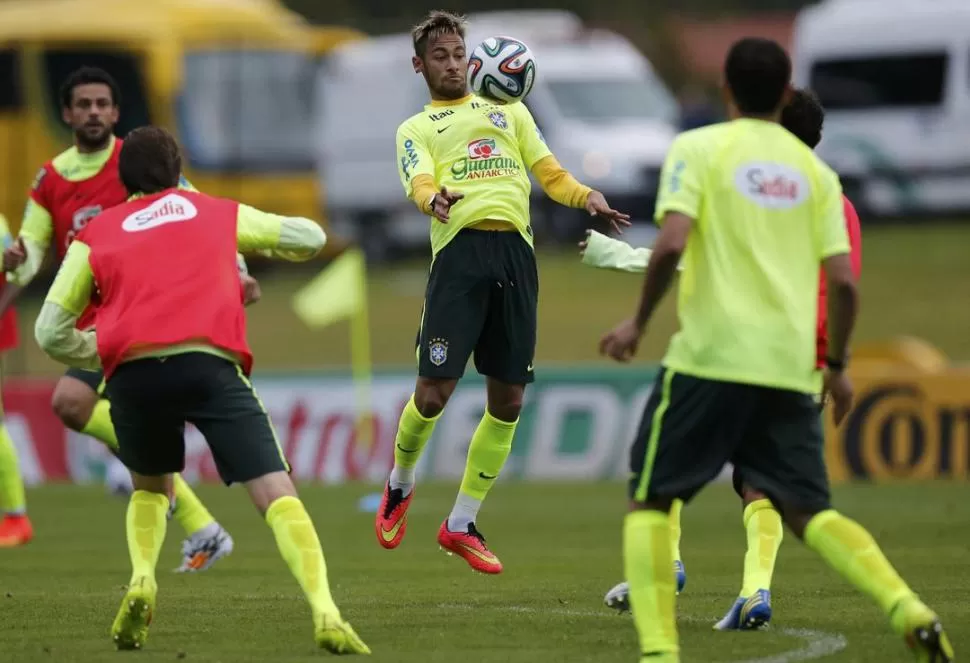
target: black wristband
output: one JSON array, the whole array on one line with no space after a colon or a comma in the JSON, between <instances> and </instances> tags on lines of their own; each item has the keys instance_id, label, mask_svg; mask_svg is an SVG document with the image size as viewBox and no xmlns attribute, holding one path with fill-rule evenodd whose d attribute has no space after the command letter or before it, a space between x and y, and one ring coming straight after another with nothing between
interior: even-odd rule
<instances>
[{"instance_id":1,"label":"black wristband","mask_svg":"<svg viewBox=\"0 0 970 663\"><path fill-rule=\"evenodd\" d=\"M845 359L838 361L828 357L826 357L825 361L825 365L829 370L837 372L842 372L845 368L847 363Z\"/></svg>"}]
</instances>

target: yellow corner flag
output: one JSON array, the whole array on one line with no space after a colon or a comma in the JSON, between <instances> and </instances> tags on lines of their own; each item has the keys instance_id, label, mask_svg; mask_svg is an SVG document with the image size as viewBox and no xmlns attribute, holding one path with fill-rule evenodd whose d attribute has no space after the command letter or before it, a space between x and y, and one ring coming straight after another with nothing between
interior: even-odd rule
<instances>
[{"instance_id":1,"label":"yellow corner flag","mask_svg":"<svg viewBox=\"0 0 970 663\"><path fill-rule=\"evenodd\" d=\"M370 336L368 313L366 263L362 250L350 247L294 295L292 302L295 313L310 328L322 328L345 319L350 319L351 368L357 394L358 418L358 440L368 449L373 442L373 432L370 388L371 378Z\"/></svg>"}]
</instances>

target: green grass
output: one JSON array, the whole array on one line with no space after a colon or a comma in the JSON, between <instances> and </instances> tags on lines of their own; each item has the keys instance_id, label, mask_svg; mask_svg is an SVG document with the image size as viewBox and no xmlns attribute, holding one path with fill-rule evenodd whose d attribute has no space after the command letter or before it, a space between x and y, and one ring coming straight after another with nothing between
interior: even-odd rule
<instances>
[{"instance_id":1,"label":"green grass","mask_svg":"<svg viewBox=\"0 0 970 663\"><path fill-rule=\"evenodd\" d=\"M383 551L374 540L371 515L357 512L356 500L371 490L370 486L303 487L303 496L322 536L336 600L374 651L374 663L454 663L612 662L637 660L632 620L611 614L601 604L603 594L621 575L620 536L625 493L619 484L558 485L513 483L497 485L479 520L506 569L499 577L483 577L438 551L434 535L452 500L456 486L422 485L414 503L407 539L398 551ZM38 536L28 547L0 552L0 660L98 663L129 657L115 653L107 635L129 573L123 528L125 504L95 489L53 485L28 494ZM683 549L689 580L678 606L684 662L750 661L805 646L783 631L804 628L845 637L847 649L822 659L825 663L909 660L881 614L790 536L783 544L774 585L775 620L770 631L744 634L713 633L709 626L726 610L739 588L744 540L737 501L726 485L712 487L684 512ZM133 657L144 662L176 660L181 651L189 663L297 662L321 660L322 654L314 650L308 609L276 550L271 535L239 490L206 486L199 493L236 538L236 552L207 573L185 576L167 573L178 564L179 527L172 522L161 560L159 604L146 649ZM841 507L869 527L900 571L943 618L959 652L970 644L970 536L966 527L970 514L965 484L941 484L841 487L835 495Z\"/></svg>"},{"instance_id":2,"label":"green grass","mask_svg":"<svg viewBox=\"0 0 970 663\"><path fill-rule=\"evenodd\" d=\"M906 334L924 338L955 359L970 359L970 311L965 297L970 288L970 265L966 247L970 245L970 225L917 225L865 228L862 311L855 342L866 342ZM582 266L573 252L539 253L540 274L539 341L537 364L599 361L596 350L598 338L620 320L633 312L641 281L640 276L601 271ZM349 355L348 329L344 323L322 331L310 331L295 316L290 307L290 297L312 274L280 269L263 279L263 301L249 311L249 334L259 370L275 369L298 370L347 366ZM374 364L413 367L414 337L418 325L429 261L418 260L396 265L375 267L370 274L370 312ZM40 303L36 300L23 303L22 332L29 343L7 362L15 373L58 374L62 369L41 354L32 339L32 326ZM674 298L668 297L641 347L640 357L647 362L659 360L675 327Z\"/></svg>"}]
</instances>

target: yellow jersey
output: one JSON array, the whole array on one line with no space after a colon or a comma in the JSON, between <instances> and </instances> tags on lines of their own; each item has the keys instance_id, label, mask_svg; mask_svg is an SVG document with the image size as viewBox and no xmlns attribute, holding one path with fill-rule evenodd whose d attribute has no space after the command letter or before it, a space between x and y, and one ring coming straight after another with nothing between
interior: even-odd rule
<instances>
[{"instance_id":1,"label":"yellow jersey","mask_svg":"<svg viewBox=\"0 0 970 663\"><path fill-rule=\"evenodd\" d=\"M844 219L841 186L836 174L799 140L777 123L752 119L741 119L685 132L677 138L665 161L655 215L659 224L669 212L679 212L694 220L683 257L678 297L679 332L672 339L663 364L671 370L706 379L730 381L809 393L817 393L816 352L816 327L820 261L831 256L849 253L850 246Z\"/></svg>"},{"instance_id":2,"label":"yellow jersey","mask_svg":"<svg viewBox=\"0 0 970 663\"><path fill-rule=\"evenodd\" d=\"M535 164L551 154L528 108L522 103L498 105L479 97L469 95L455 102L435 101L400 125L396 134L398 169L402 184L408 197L414 199L413 179L420 175L429 175L438 186L464 194L464 198L452 207L448 224L431 218L431 251L436 255L461 229L485 220L503 221L512 224L531 247L532 235L529 213L531 186L529 173Z\"/></svg>"}]
</instances>

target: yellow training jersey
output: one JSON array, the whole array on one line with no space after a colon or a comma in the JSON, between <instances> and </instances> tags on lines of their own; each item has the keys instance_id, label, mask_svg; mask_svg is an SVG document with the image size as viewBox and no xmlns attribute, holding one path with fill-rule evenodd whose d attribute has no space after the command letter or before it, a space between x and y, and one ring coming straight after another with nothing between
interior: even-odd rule
<instances>
[{"instance_id":1,"label":"yellow training jersey","mask_svg":"<svg viewBox=\"0 0 970 663\"><path fill-rule=\"evenodd\" d=\"M849 252L839 178L810 149L777 123L751 119L741 119L686 132L677 138L665 161L655 215L660 224L668 212L679 212L695 220L683 255L678 304L680 330L672 339L663 364L671 370L707 379L730 381L811 393L817 391L815 338L820 261L828 257Z\"/></svg>"},{"instance_id":2,"label":"yellow training jersey","mask_svg":"<svg viewBox=\"0 0 970 663\"><path fill-rule=\"evenodd\" d=\"M417 175L430 175L439 188L443 186L466 196L451 209L449 223L431 220L432 254L436 254L463 228L486 219L511 222L531 246L532 236L529 215L530 184L529 173L535 163L551 154L529 111L523 103L497 105L473 95L452 102L433 102L422 112L405 121L398 129L396 138L399 175L408 197L414 199L413 180Z\"/></svg>"}]
</instances>

